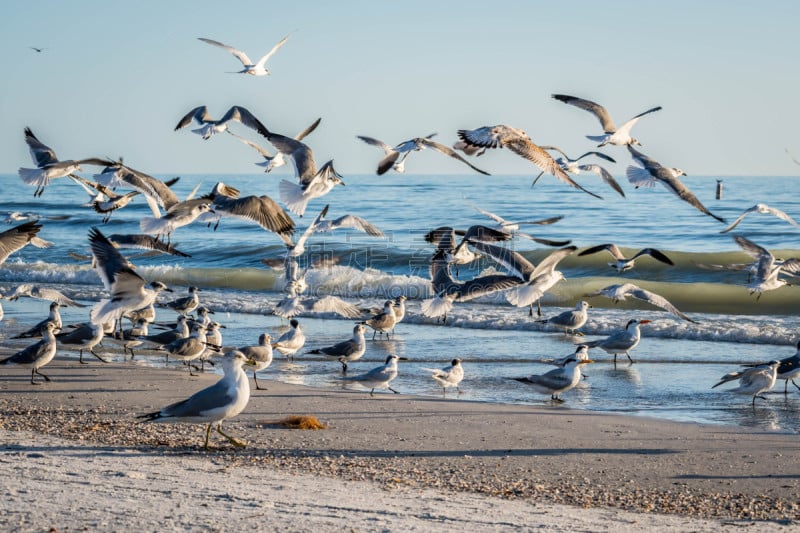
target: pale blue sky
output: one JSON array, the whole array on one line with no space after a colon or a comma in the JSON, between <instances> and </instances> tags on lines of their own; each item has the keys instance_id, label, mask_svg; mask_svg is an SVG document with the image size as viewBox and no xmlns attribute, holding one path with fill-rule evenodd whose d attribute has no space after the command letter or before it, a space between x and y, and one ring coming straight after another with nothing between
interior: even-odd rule
<instances>
[{"instance_id":1,"label":"pale blue sky","mask_svg":"<svg viewBox=\"0 0 800 533\"><path fill-rule=\"evenodd\" d=\"M438 131L438 141L452 144L457 129L504 123L523 129L539 144L555 144L576 155L594 146L583 135L600 133L599 123L588 113L549 98L555 92L590 98L606 106L618 124L648 108L660 104L664 109L641 120L633 130L647 154L666 165L681 167L691 175L796 175L800 170L784 152L785 147L800 155L796 94L800 86L800 40L796 33L800 2L657 1L501 2L406 0L399 2L313 1L73 1L5 1L0 26L4 80L0 102L0 172L32 165L22 134L27 125L63 159L122 155L130 165L150 173L255 173L258 154L226 135L206 142L187 130L173 132L174 125L189 109L205 103L216 117L235 104L249 108L269 129L292 136L320 116L323 123L307 140L320 163L332 157L342 174L373 172L381 153L354 138L361 133L392 143ZM196 40L203 36L228 43L258 58L294 29L289 42L268 62L273 76L257 78L225 73L240 68L234 56ZM508 151L495 151L474 162L492 173L536 174L531 165ZM408 173L471 173L468 168L438 154L425 153L408 160ZM625 149L610 146L606 151L620 161L611 170L620 176L629 162ZM264 139L237 124L236 131L272 149ZM44 53L34 53L28 46L45 47Z\"/></svg>"}]
</instances>

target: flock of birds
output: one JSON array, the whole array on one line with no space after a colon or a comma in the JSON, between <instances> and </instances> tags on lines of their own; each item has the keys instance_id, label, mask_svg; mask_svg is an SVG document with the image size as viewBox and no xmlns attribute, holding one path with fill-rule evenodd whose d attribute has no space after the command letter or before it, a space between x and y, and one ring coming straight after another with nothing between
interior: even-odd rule
<instances>
[{"instance_id":1,"label":"flock of birds","mask_svg":"<svg viewBox=\"0 0 800 533\"><path fill-rule=\"evenodd\" d=\"M50 382L41 369L54 358L58 344L80 350L80 364L85 350L104 361L94 350L105 338L117 339L134 358L134 349L150 347L187 364L190 372L220 351L224 375L219 382L181 402L143 416L151 421L207 423L205 446L213 426L236 447L244 443L222 432L221 423L245 409L251 392L243 367L252 366L256 388L260 388L256 374L271 365L274 350L291 359L305 346L306 339L296 315L327 311L358 320L350 339L308 352L327 355L342 363L342 378L370 389L388 389L398 372L399 356L389 355L384 364L358 376L347 376L348 365L365 355L367 327L388 339L405 314L405 296L388 302L364 318L364 311L339 298L304 296L307 286L297 260L305 254L305 242L315 234L347 227L378 238L384 234L373 224L351 213L329 220L327 204L298 238L292 214L303 218L311 202L346 184L330 160L319 166L305 139L320 125L320 118L293 137L271 131L248 109L235 105L216 120L205 105L192 108L177 122L176 131L195 124L192 132L208 140L224 131L257 151L264 160L257 163L267 173L292 161L296 178L279 182L279 203L267 195L246 195L220 181L205 195L195 190L183 201L169 188L178 180L162 181L119 161L95 157L62 160L27 127L23 133L35 167L19 169L19 176L40 198L54 179L69 178L89 194L90 204L106 223L115 212L142 197L154 215L140 219L141 234L107 236L96 227L88 231L93 264L109 296L92 306L86 323L69 326L62 324L58 310L63 305L79 305L56 291L24 284L6 299L30 296L52 300L49 317L18 336L42 338L0 362L30 367L32 385L37 375ZM161 303L159 298L172 290L160 281L147 282L119 249L135 248L188 257L170 244L172 233L194 222L218 225L223 217L235 217L257 224L286 243L285 256L265 263L285 270L285 296L275 308L275 314L290 320L288 330L277 340L264 332L253 346L223 347L219 323L209 317L213 312L200 304L198 287L190 287L188 296ZM493 221L493 225L476 225L463 230L450 227L435 228L425 238L436 247L430 261L432 296L421 303L422 314L445 321L454 304L500 291L512 306L532 309L564 277L557 269L559 262L579 249L567 242L545 240L519 231L522 224L552 224L562 217L514 223L474 206ZM441 153L483 175L490 174L469 161L491 149L506 149L531 162L540 172L533 185L545 174L594 197L602 198L573 179L583 171L599 176L614 192L624 197L624 190L602 163L580 163L588 157L616 163L612 157L595 149L572 159L559 147L535 144L525 132L507 124L457 130L458 140L451 147L433 140L435 133L391 145L373 137L357 136L362 141L383 151L375 173L404 172L410 154L426 149ZM602 134L586 136L600 148L608 145L625 146L634 163L626 169L627 180L637 188L661 185L702 213L724 223L724 219L709 211L681 181L682 169L664 166L633 147L642 144L630 134L637 121L662 107L650 108L617 127L606 109L592 100L556 93L552 98L590 113L600 122ZM553 362L557 367L546 373L516 379L557 401L582 380L581 367L592 362L588 349L599 348L615 357L624 353L632 363L631 352L640 343L640 327L650 321L631 318L623 328L603 339L579 343L574 354ZM777 260L768 250L737 234L735 242L754 259L748 289L757 295L787 284L785 277L800 273L800 259ZM800 342L795 356L727 374L715 386L738 379L737 392L759 398L780 379L791 381L800 376ZM662 296L629 283L608 286L586 297L603 296L618 302L630 296L663 309L684 320L693 321ZM0 264L25 245L52 246L37 235L43 225L33 219L0 234ZM578 256L607 252L614 260L608 264L621 274L633 268L643 255L670 266L673 261L657 248L645 247L628 259L616 244L604 243L579 251ZM267 61L288 42L288 34L255 63L242 51L213 39L199 38L202 42L229 52L242 63L241 75L268 76ZM576 336L587 320L590 304L580 300L572 310L541 320ZM536 265L517 252L499 244L519 236L557 249ZM443 369L426 369L443 389L458 387L465 375L460 358L455 358ZM502 272L460 280L458 268L481 256L489 257ZM800 228L787 213L759 203L745 211L721 232L731 232L749 213L770 214ZM152 334L157 307L177 312L177 320L167 330ZM267 139L276 153L228 129L236 122ZM91 180L77 174L86 165L102 168ZM132 325L124 329L123 318Z\"/></svg>"}]
</instances>

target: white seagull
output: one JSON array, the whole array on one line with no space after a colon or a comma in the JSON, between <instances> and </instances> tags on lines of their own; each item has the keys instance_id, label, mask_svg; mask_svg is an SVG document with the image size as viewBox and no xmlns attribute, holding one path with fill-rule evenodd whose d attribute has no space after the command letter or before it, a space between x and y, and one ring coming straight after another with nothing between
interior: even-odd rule
<instances>
[{"instance_id":1,"label":"white seagull","mask_svg":"<svg viewBox=\"0 0 800 533\"><path fill-rule=\"evenodd\" d=\"M767 364L727 374L721 378L719 382L711 387L714 388L729 381L739 379L739 386L733 389L728 389L728 391L736 394L749 395L753 396L752 404L755 408L755 400L758 398L766 400L762 393L770 390L774 387L777 377L777 370L780 365L780 361L772 361Z\"/></svg>"},{"instance_id":2,"label":"white seagull","mask_svg":"<svg viewBox=\"0 0 800 533\"><path fill-rule=\"evenodd\" d=\"M254 164L265 168L264 172L267 173L286 164L283 152L278 151L273 155L268 151L259 145L228 130L225 131L243 143L256 150L265 160ZM300 141L315 130L321 121L320 117L307 128L294 137L296 140Z\"/></svg>"},{"instance_id":3,"label":"white seagull","mask_svg":"<svg viewBox=\"0 0 800 533\"><path fill-rule=\"evenodd\" d=\"M615 303L626 300L628 296L641 300L663 309L689 322L696 323L696 321L690 318L680 311L665 298L653 292L641 288L631 283L626 283L622 284L614 284L584 295L586 297L603 296L612 299Z\"/></svg>"},{"instance_id":4,"label":"white seagull","mask_svg":"<svg viewBox=\"0 0 800 533\"><path fill-rule=\"evenodd\" d=\"M556 162L566 172L574 174L578 174L582 171L594 173L601 177L605 183L611 187L623 197L625 197L624 191L608 170L597 164L585 164L581 165L577 162L588 156L593 155L610 162L617 163L614 159L600 152L594 151L586 152L574 160L568 157L561 149L555 146L542 146L541 149L556 151L560 153L561 157L556 158ZM545 172L541 172L533 181L532 188L544 173Z\"/></svg>"},{"instance_id":5,"label":"white seagull","mask_svg":"<svg viewBox=\"0 0 800 533\"><path fill-rule=\"evenodd\" d=\"M421 370L432 373L431 376L443 389L443 398L446 394L446 389L450 387L455 387L458 392L461 393L459 386L464 377L464 372L463 367L461 364L462 360L459 358L454 358L451 362L450 366L445 367L441 369L423 368Z\"/></svg>"},{"instance_id":6,"label":"white seagull","mask_svg":"<svg viewBox=\"0 0 800 533\"><path fill-rule=\"evenodd\" d=\"M242 367L246 363L252 363L239 351L233 350L226 353L221 360L224 376L213 385L198 392L187 399L165 407L158 411L138 416L149 421L175 423L208 423L204 447L208 450L209 438L212 425L216 424L216 430L237 448L245 447L246 443L222 432L222 423L227 419L234 417L243 411L249 402L250 394L249 381Z\"/></svg>"},{"instance_id":7,"label":"white seagull","mask_svg":"<svg viewBox=\"0 0 800 533\"><path fill-rule=\"evenodd\" d=\"M550 154L532 141L524 131L507 125L484 126L473 130L458 130L458 135L461 140L471 146L487 148L506 148L531 162L544 172L554 176L564 183L598 198L602 197L585 189L571 178L561 167Z\"/></svg>"},{"instance_id":8,"label":"white seagull","mask_svg":"<svg viewBox=\"0 0 800 533\"><path fill-rule=\"evenodd\" d=\"M81 164L86 164L102 166L113 164L113 162L105 159L95 158L89 158L78 160L69 160L59 161L53 149L43 144L27 126L25 131L25 140L29 147L33 161L37 168L19 168L18 172L21 179L27 184L36 186L35 197L41 196L44 190L51 180L67 176L74 172L82 170Z\"/></svg>"},{"instance_id":9,"label":"white seagull","mask_svg":"<svg viewBox=\"0 0 800 533\"><path fill-rule=\"evenodd\" d=\"M430 139L435 135L435 133L425 137L418 137L402 142L394 147L391 147L382 141L374 138L363 136L356 137L368 144L380 147L384 150L385 156L379 163L376 172L378 175L382 175L392 168L401 173L405 170L404 165L407 158L412 151L420 151L426 148L430 148L457 160L467 165L474 170L484 175L490 175L489 173L478 168L470 163L451 148L442 144L436 142Z\"/></svg>"},{"instance_id":10,"label":"white seagull","mask_svg":"<svg viewBox=\"0 0 800 533\"><path fill-rule=\"evenodd\" d=\"M101 343L105 335L104 326L100 323L89 322L78 324L69 331L63 331L56 336L59 343L79 349L79 364L88 364L82 360L83 351L87 350L98 359L102 362L107 363L109 362L94 351L94 348Z\"/></svg>"},{"instance_id":11,"label":"white seagull","mask_svg":"<svg viewBox=\"0 0 800 533\"><path fill-rule=\"evenodd\" d=\"M800 377L800 340L796 344L796 352L792 356L779 360L780 364L777 369L776 379L781 379L785 381L785 385L784 394L788 394L788 382L791 381L794 386L800 390L800 388L794 380ZM770 363L760 363L756 364L749 364L743 366L754 367L766 365ZM733 379L738 377L735 372L726 375L725 377L731 376Z\"/></svg>"},{"instance_id":12,"label":"white seagull","mask_svg":"<svg viewBox=\"0 0 800 533\"><path fill-rule=\"evenodd\" d=\"M657 260L674 267L673 261L660 251L654 248L646 248L639 251L630 258L626 258L615 244L611 243L607 243L588 248L579 253L578 256L585 256L606 250L614 257L615 262L609 262L608 265L613 268L619 273L632 269L635 265L635 260L642 255L648 255Z\"/></svg>"},{"instance_id":13,"label":"white seagull","mask_svg":"<svg viewBox=\"0 0 800 533\"><path fill-rule=\"evenodd\" d=\"M772 253L742 236L734 235L734 240L745 252L757 261L756 271L752 276L751 280L747 287L751 294L757 294L757 301L763 292L780 288L788 284L787 280L779 278L780 273L793 274L800 272L800 258L790 258L778 263Z\"/></svg>"},{"instance_id":14,"label":"white seagull","mask_svg":"<svg viewBox=\"0 0 800 533\"><path fill-rule=\"evenodd\" d=\"M54 357L56 353L56 342L54 334L56 327L53 322L48 322L45 327L41 340L6 358L0 361L0 365L13 364L31 368L31 384L36 385L33 377L37 374L43 377L47 382L51 381L51 378L40 372L39 369L50 362Z\"/></svg>"},{"instance_id":15,"label":"white seagull","mask_svg":"<svg viewBox=\"0 0 800 533\"><path fill-rule=\"evenodd\" d=\"M266 62L287 42L291 34L289 34L281 40L267 53L263 56L255 63L242 51L233 47L211 39L205 38L197 38L206 43L223 49L227 51L237 58L243 64L243 69L234 73L240 73L255 76L262 76L269 75L270 71L265 66Z\"/></svg>"},{"instance_id":16,"label":"white seagull","mask_svg":"<svg viewBox=\"0 0 800 533\"><path fill-rule=\"evenodd\" d=\"M208 140L213 135L227 130L229 121L237 121L261 134L266 136L267 130L265 126L250 112L246 108L239 106L232 106L221 119L216 120L211 117L206 106L200 106L191 110L183 117L180 120L174 129L176 131L189 125L194 120L202 127L192 130L192 132L202 136L203 139Z\"/></svg>"},{"instance_id":17,"label":"white seagull","mask_svg":"<svg viewBox=\"0 0 800 533\"><path fill-rule=\"evenodd\" d=\"M607 109L594 102L584 99L572 96L560 94L552 94L553 98L567 104L572 105L590 112L599 120L605 134L599 136L587 135L586 137L591 140L599 143L599 147L609 144L616 145L628 145L635 144L641 146L641 143L635 138L631 137L630 132L635 123L642 117L648 114L662 109L661 106L654 107L635 116L622 125L623 126L617 129Z\"/></svg>"},{"instance_id":18,"label":"white seagull","mask_svg":"<svg viewBox=\"0 0 800 533\"><path fill-rule=\"evenodd\" d=\"M588 309L592 307L587 301L579 301L576 305L574 309L563 312L553 317L547 319L539 320L536 322L550 324L563 330L565 335L570 334L583 336L584 334L576 330L584 325L588 319Z\"/></svg>"},{"instance_id":19,"label":"white seagull","mask_svg":"<svg viewBox=\"0 0 800 533\"><path fill-rule=\"evenodd\" d=\"M668 190L703 213L714 218L719 221L725 223L725 219L711 213L687 187L679 180L679 176L686 176L685 172L679 168L665 167L651 158L636 150L628 144L628 149L632 156L642 167L632 165L627 167L626 172L628 179L636 188L643 187L654 187L656 183L660 183Z\"/></svg>"},{"instance_id":20,"label":"white seagull","mask_svg":"<svg viewBox=\"0 0 800 533\"><path fill-rule=\"evenodd\" d=\"M745 210L733 223L719 233L727 233L736 227L747 215L751 213L768 214L773 215L791 224L796 227L800 227L800 225L786 213L778 209L774 208L762 203L759 203Z\"/></svg>"},{"instance_id":21,"label":"white seagull","mask_svg":"<svg viewBox=\"0 0 800 533\"><path fill-rule=\"evenodd\" d=\"M283 355L287 356L288 358L293 359L293 357L304 345L307 340L297 319L290 319L290 329L281 335L276 341L272 343L272 347Z\"/></svg>"},{"instance_id":22,"label":"white seagull","mask_svg":"<svg viewBox=\"0 0 800 533\"><path fill-rule=\"evenodd\" d=\"M338 378L343 380L355 382L366 388L370 388L370 396L373 396L375 388L387 389L398 395L398 392L390 387L390 382L397 377L398 371L397 365L399 360L407 360L407 358L401 358L395 355L387 356L385 364L375 368L366 373L355 376Z\"/></svg>"},{"instance_id":23,"label":"white seagull","mask_svg":"<svg viewBox=\"0 0 800 533\"><path fill-rule=\"evenodd\" d=\"M366 348L366 344L364 335L365 331L364 325L359 323L353 329L353 335L351 339L343 341L331 346L312 350L306 353L311 354L322 354L337 358L342 365L342 372L346 373L348 367L347 363L358 360L364 355Z\"/></svg>"},{"instance_id":24,"label":"white seagull","mask_svg":"<svg viewBox=\"0 0 800 533\"><path fill-rule=\"evenodd\" d=\"M639 344L641 336L640 325L646 324L652 322L649 320L630 319L624 329L618 330L614 332L604 339L586 342L581 343L588 348L598 347L609 353L614 355L614 362L616 365L617 356L624 353L632 364L634 362L629 353Z\"/></svg>"},{"instance_id":25,"label":"white seagull","mask_svg":"<svg viewBox=\"0 0 800 533\"><path fill-rule=\"evenodd\" d=\"M258 345L247 346L236 348L246 357L253 361L253 375L256 389L261 390L267 390L259 385L257 377L257 372L266 369L272 362L273 358L272 337L268 333L263 333L259 336Z\"/></svg>"},{"instance_id":26,"label":"white seagull","mask_svg":"<svg viewBox=\"0 0 800 533\"><path fill-rule=\"evenodd\" d=\"M586 359L580 360L573 356L567 358L563 367L553 369L541 375L533 375L526 377L512 379L529 385L536 391L543 394L550 394L553 401L558 402L564 402L558 395L573 389L580 381L582 376L580 367L582 365L592 363L592 359Z\"/></svg>"}]
</instances>

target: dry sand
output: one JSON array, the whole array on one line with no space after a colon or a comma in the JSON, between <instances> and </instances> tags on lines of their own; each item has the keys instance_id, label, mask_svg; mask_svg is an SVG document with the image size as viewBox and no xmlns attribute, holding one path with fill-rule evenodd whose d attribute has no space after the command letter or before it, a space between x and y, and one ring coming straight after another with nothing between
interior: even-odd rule
<instances>
[{"instance_id":1,"label":"dry sand","mask_svg":"<svg viewBox=\"0 0 800 533\"><path fill-rule=\"evenodd\" d=\"M597 414L560 407L513 406L388 394L312 388L264 380L270 390L255 391L244 414L224 424L227 432L250 441L246 450L234 450L225 440L213 439L216 450L203 451L204 426L143 424L134 417L186 397L219 378L211 374L190 379L186 370L159 369L128 363L78 365L76 361L56 360L44 369L54 380L44 385L30 386L28 369L3 368L0 378L0 473L5 485L0 511L0 529L21 531L128 530L340 530L348 528L358 531L458 530L502 531L536 529L579 531L662 529L704 531L750 526L760 530L790 530L800 517L800 443L797 436L724 427L674 423L644 418ZM288 415L313 414L331 427L317 431L282 429L271 423Z\"/></svg>"}]
</instances>

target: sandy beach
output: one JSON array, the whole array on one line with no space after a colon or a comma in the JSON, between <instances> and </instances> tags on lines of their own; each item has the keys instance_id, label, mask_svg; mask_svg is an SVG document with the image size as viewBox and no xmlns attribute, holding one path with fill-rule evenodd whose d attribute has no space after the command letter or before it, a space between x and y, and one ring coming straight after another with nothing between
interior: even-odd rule
<instances>
[{"instance_id":1,"label":"sandy beach","mask_svg":"<svg viewBox=\"0 0 800 533\"><path fill-rule=\"evenodd\" d=\"M790 528L800 517L800 447L795 436L731 427L673 423L653 419L589 413L562 407L515 406L377 393L371 399L367 391L316 389L264 380L269 390L253 392L246 412L225 424L227 432L248 441L248 448L238 451L223 439L212 438L214 450L203 450L204 426L141 423L134 417L184 398L219 378L209 373L192 379L184 369L161 369L128 362L80 364L58 358L45 369L54 381L32 387L29 370L8 367L0 380L0 472L8 482L0 510L0 521L16 530L236 530L246 527L279 530L354 530L359 531L454 530L469 527L498 531L535 529L541 526L553 530L638 530L650 528L709 531L751 525L761 530ZM286 429L274 424L288 415L316 415L329 428L318 431Z\"/></svg>"}]
</instances>

